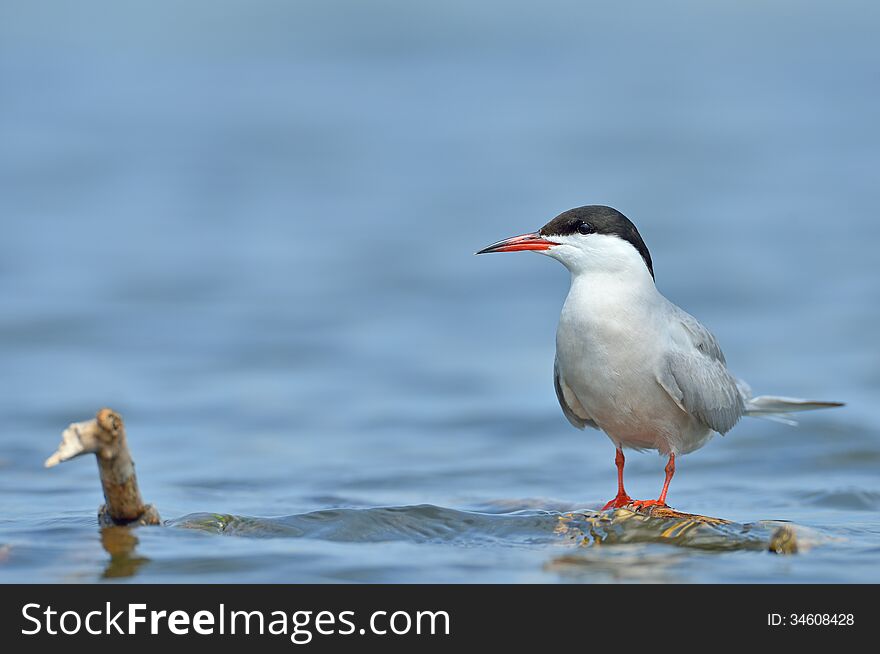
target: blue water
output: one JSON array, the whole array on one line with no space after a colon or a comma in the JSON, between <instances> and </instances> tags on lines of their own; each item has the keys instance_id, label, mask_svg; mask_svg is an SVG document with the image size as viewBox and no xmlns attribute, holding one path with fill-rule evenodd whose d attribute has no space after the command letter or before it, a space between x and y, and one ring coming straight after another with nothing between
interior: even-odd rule
<instances>
[{"instance_id":1,"label":"blue water","mask_svg":"<svg viewBox=\"0 0 880 654\"><path fill-rule=\"evenodd\" d=\"M880 151L880 9L874 3L624 3L528 3L159 2L138 8L107 3L4 3L0 11L0 420L0 581L487 581L880 582L880 346L880 275L877 264ZM793 557L626 537L601 548L557 529L567 513L594 510L616 492L612 445L600 432L577 432L561 417L552 386L554 328L569 280L557 262L528 254L472 257L482 245L538 227L564 209L593 202L616 206L636 222L652 252L659 289L715 331L732 367L758 391L848 402L847 408L805 415L798 428L753 419L680 461L668 500L677 508L749 524L790 520L807 546ZM171 526L101 534L94 516L101 499L94 462L82 458L47 471L41 467L68 422L87 419L106 404L124 415L144 494ZM657 496L664 461L634 452L627 461L628 491L639 498Z\"/></svg>"}]
</instances>

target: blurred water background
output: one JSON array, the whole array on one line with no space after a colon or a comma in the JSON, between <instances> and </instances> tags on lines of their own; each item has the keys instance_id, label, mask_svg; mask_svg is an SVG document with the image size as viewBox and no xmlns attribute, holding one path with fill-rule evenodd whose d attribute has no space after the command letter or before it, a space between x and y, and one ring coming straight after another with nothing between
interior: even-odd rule
<instances>
[{"instance_id":1,"label":"blurred water background","mask_svg":"<svg viewBox=\"0 0 880 654\"><path fill-rule=\"evenodd\" d=\"M871 2L543 2L202 2L179 3L5 2L0 7L0 417L0 581L91 581L109 577L139 581L629 581L724 582L880 581L880 347L880 276L877 265L880 152L880 7ZM758 391L849 402L845 409L804 415L799 429L751 419L681 462L668 499L676 508L743 521L790 520L817 535L822 544L792 557L636 542L592 549L558 536L558 512L595 508L615 494L613 446L600 432L577 432L561 417L551 381L555 325L569 280L560 264L531 254L473 257L473 251L500 238L535 229L566 208L595 203L614 205L635 221L652 251L659 289L717 333L732 369ZM94 520L100 497L94 462L82 459L48 471L41 468L68 422L90 418L105 404L125 415L144 494L169 519L200 512L282 518L283 528L242 535L181 528L139 529L134 553L114 559ZM664 460L635 452L627 459L628 489L636 498L657 496Z\"/></svg>"}]
</instances>

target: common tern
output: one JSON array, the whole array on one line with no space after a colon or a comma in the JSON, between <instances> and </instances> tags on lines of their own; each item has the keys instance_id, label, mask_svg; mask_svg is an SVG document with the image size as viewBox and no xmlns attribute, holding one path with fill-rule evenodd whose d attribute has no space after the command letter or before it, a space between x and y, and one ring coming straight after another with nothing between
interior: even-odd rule
<instances>
[{"instance_id":1,"label":"common tern","mask_svg":"<svg viewBox=\"0 0 880 654\"><path fill-rule=\"evenodd\" d=\"M669 484L675 472L676 457L695 451L707 443L715 433L726 434L744 415L783 419L786 413L839 406L843 404L774 396L753 397L748 386L730 373L720 346L711 332L693 317L664 297L656 287L651 256L635 225L620 212L605 205L584 206L563 212L534 233L507 238L476 253L534 251L560 261L571 272L571 284L557 327L554 378L555 391L566 419L577 428L591 427L602 430L615 445L619 492L602 508L665 506ZM625 461L623 449L655 450L668 458L662 490L657 500L632 501L624 489L623 473Z\"/></svg>"}]
</instances>

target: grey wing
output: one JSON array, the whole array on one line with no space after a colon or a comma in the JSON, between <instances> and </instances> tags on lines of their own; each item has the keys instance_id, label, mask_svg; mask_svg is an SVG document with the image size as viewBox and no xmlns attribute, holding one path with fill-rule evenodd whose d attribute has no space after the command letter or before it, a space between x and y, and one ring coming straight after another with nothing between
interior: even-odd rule
<instances>
[{"instance_id":1,"label":"grey wing","mask_svg":"<svg viewBox=\"0 0 880 654\"><path fill-rule=\"evenodd\" d=\"M572 425L579 429L583 429L587 426L599 429L597 425L593 420L589 418L587 413L577 398L562 378L559 372L558 361L554 360L554 385L557 397L563 412L565 416Z\"/></svg>"},{"instance_id":2,"label":"grey wing","mask_svg":"<svg viewBox=\"0 0 880 654\"><path fill-rule=\"evenodd\" d=\"M712 333L695 318L670 301L668 305L673 311L674 319L678 320L691 338L694 345L699 351L712 359L719 360L722 364L726 363L723 353L716 339Z\"/></svg>"},{"instance_id":3,"label":"grey wing","mask_svg":"<svg viewBox=\"0 0 880 654\"><path fill-rule=\"evenodd\" d=\"M693 349L675 349L669 352L665 358L657 381L682 409L716 432L724 434L734 426L745 412L745 388L727 369L723 354L714 336L693 317L670 303L675 309L675 316L690 337Z\"/></svg>"}]
</instances>

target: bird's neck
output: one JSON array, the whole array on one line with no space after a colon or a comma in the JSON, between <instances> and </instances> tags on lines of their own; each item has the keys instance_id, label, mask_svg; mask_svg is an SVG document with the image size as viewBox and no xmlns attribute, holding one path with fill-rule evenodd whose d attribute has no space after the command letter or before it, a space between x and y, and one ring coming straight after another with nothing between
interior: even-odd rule
<instances>
[{"instance_id":1,"label":"bird's neck","mask_svg":"<svg viewBox=\"0 0 880 654\"><path fill-rule=\"evenodd\" d=\"M571 289L587 292L597 292L603 294L618 294L625 298L635 296L652 297L658 293L653 277L645 265L634 266L630 265L610 270L587 270L571 271Z\"/></svg>"},{"instance_id":2,"label":"bird's neck","mask_svg":"<svg viewBox=\"0 0 880 654\"><path fill-rule=\"evenodd\" d=\"M563 315L580 320L600 320L604 317L618 316L622 313L633 316L645 311L651 311L662 299L647 268L643 266L641 270L635 269L625 271L605 272L594 271L573 273L571 277L571 285L563 310Z\"/></svg>"}]
</instances>

